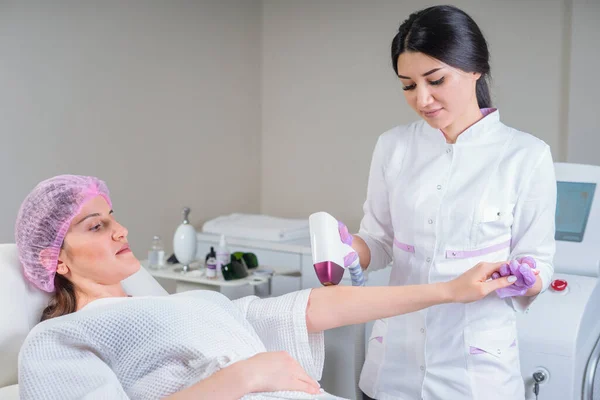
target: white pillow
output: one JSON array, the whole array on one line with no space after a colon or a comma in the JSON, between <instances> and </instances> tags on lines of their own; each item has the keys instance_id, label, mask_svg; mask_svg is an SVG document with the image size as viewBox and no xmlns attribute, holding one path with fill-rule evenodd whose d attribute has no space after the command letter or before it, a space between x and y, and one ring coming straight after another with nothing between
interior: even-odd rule
<instances>
[{"instance_id":1,"label":"white pillow","mask_svg":"<svg viewBox=\"0 0 600 400\"><path fill-rule=\"evenodd\" d=\"M43 310L47 305L50 298L50 294L43 292L32 285L24 278L18 258L16 244L0 244L0 328L0 355L0 387L17 384L17 359L20 348L29 331L38 323Z\"/></svg>"},{"instance_id":2,"label":"white pillow","mask_svg":"<svg viewBox=\"0 0 600 400\"><path fill-rule=\"evenodd\" d=\"M5 400L19 400L19 396L18 385L13 385L5 387L0 387L0 399Z\"/></svg>"},{"instance_id":3,"label":"white pillow","mask_svg":"<svg viewBox=\"0 0 600 400\"><path fill-rule=\"evenodd\" d=\"M0 387L17 384L18 353L23 342L29 332L39 321L43 310L47 305L51 296L33 286L24 278L18 258L16 244L0 244L0 374ZM167 291L142 267L138 272L122 282L125 291L132 296L153 295L168 295Z\"/></svg>"}]
</instances>

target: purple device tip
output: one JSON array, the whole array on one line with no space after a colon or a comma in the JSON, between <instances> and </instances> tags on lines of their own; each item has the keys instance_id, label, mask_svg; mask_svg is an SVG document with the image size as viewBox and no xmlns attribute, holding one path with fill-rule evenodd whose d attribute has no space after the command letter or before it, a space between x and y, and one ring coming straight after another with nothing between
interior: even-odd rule
<instances>
[{"instance_id":1,"label":"purple device tip","mask_svg":"<svg viewBox=\"0 0 600 400\"><path fill-rule=\"evenodd\" d=\"M339 284L343 276L344 272L344 268L333 262L329 261L326 261L314 264L315 271L319 280L324 286L335 285Z\"/></svg>"}]
</instances>

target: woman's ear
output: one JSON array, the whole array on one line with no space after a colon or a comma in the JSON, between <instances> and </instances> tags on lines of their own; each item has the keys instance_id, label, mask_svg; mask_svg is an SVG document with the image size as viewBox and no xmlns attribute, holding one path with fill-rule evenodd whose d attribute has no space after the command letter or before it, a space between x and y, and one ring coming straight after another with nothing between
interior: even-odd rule
<instances>
[{"instance_id":1,"label":"woman's ear","mask_svg":"<svg viewBox=\"0 0 600 400\"><path fill-rule=\"evenodd\" d=\"M477 81L478 80L481 78L482 74L477 72L472 72L473 79Z\"/></svg>"},{"instance_id":2,"label":"woman's ear","mask_svg":"<svg viewBox=\"0 0 600 400\"><path fill-rule=\"evenodd\" d=\"M65 254L63 249L60 249L57 260L54 260L54 255L56 254L56 250L51 248L44 248L40 253L40 261L46 270L51 271L55 271L60 274L63 275L69 272L69 269L65 262Z\"/></svg>"},{"instance_id":3,"label":"woman's ear","mask_svg":"<svg viewBox=\"0 0 600 400\"><path fill-rule=\"evenodd\" d=\"M69 268L68 267L64 262L59 259L58 262L57 267L57 271L56 271L58 274L65 275L69 272Z\"/></svg>"},{"instance_id":4,"label":"woman's ear","mask_svg":"<svg viewBox=\"0 0 600 400\"><path fill-rule=\"evenodd\" d=\"M66 262L67 259L65 249L61 248L58 256L57 263L57 273L61 274L62 275L66 275L69 271L70 270Z\"/></svg>"},{"instance_id":5,"label":"woman's ear","mask_svg":"<svg viewBox=\"0 0 600 400\"><path fill-rule=\"evenodd\" d=\"M56 250L51 248L45 248L40 251L40 262L44 267L46 270L50 271L54 271L56 268L54 257L56 253Z\"/></svg>"}]
</instances>

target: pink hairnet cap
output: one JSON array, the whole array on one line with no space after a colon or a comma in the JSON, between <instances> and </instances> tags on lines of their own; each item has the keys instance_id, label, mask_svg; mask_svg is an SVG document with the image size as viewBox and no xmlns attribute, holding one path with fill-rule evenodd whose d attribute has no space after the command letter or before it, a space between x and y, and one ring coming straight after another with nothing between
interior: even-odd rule
<instances>
[{"instance_id":1,"label":"pink hairnet cap","mask_svg":"<svg viewBox=\"0 0 600 400\"><path fill-rule=\"evenodd\" d=\"M54 278L56 273L59 253L66 234L74 217L79 214L84 204L97 196L102 196L108 203L112 207L108 189L104 182L94 177L70 175L60 175L39 183L25 199L20 208L15 227L15 236L19 257L26 279L42 290L48 292L54 292Z\"/></svg>"}]
</instances>

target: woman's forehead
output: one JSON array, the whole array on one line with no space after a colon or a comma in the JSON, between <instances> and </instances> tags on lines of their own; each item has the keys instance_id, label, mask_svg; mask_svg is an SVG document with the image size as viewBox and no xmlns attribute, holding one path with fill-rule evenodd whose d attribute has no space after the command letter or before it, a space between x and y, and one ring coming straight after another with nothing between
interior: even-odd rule
<instances>
[{"instance_id":1,"label":"woman's forehead","mask_svg":"<svg viewBox=\"0 0 600 400\"><path fill-rule=\"evenodd\" d=\"M111 209L108 203L103 196L98 195L88 201L83 205L81 210L77 216L73 220L73 224L77 224L79 222L83 219L90 215L96 214L103 215L107 215L110 213Z\"/></svg>"},{"instance_id":2,"label":"woman's forehead","mask_svg":"<svg viewBox=\"0 0 600 400\"><path fill-rule=\"evenodd\" d=\"M398 75L406 76L411 78L415 78L435 69L445 68L447 65L432 57L420 52L403 52L398 58L397 67L398 71Z\"/></svg>"}]
</instances>

